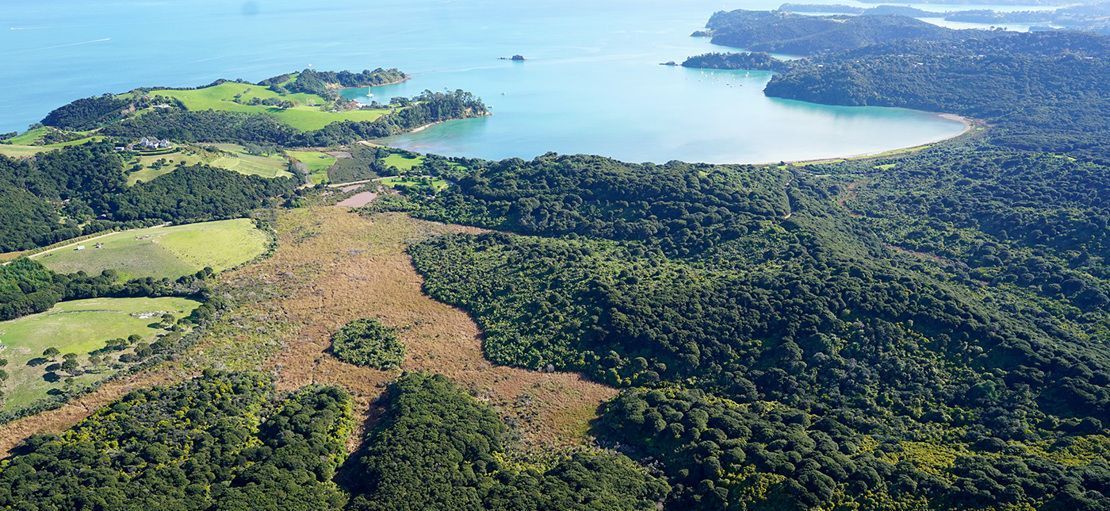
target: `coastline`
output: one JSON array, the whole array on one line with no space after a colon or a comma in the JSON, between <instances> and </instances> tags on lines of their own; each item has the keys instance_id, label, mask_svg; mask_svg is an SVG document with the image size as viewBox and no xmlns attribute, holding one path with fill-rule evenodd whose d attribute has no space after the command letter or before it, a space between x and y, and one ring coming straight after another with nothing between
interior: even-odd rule
<instances>
[{"instance_id":1,"label":"coastline","mask_svg":"<svg viewBox=\"0 0 1110 511\"><path fill-rule=\"evenodd\" d=\"M770 162L754 163L753 165L771 166L781 163L800 166L840 162L854 160L861 160L899 155L924 150L937 144L956 140L969 135L978 126L985 126L984 123L975 119L951 113L941 113L929 112L936 117L961 123L963 127L960 133L950 136L939 138L921 143L917 145L872 152L860 153L850 155L811 159L793 160L786 160L779 162Z\"/></svg>"}]
</instances>

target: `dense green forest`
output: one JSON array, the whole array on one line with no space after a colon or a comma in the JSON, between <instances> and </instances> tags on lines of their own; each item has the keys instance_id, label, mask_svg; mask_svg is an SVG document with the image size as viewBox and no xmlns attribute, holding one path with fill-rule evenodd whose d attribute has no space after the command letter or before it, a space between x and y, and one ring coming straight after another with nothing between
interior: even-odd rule
<instances>
[{"instance_id":1,"label":"dense green forest","mask_svg":"<svg viewBox=\"0 0 1110 511\"><path fill-rule=\"evenodd\" d=\"M268 378L246 374L209 372L202 377L179 385L135 391L86 419L60 436L36 436L25 443L17 455L0 465L0 508L34 511L177 509L182 510L298 510L339 509L347 497L331 479L345 456L345 440L353 425L350 398L339 388L309 387L277 400Z\"/></svg>"},{"instance_id":2,"label":"dense green forest","mask_svg":"<svg viewBox=\"0 0 1110 511\"><path fill-rule=\"evenodd\" d=\"M1110 419L1106 297L1110 291L1105 265L1106 165L1044 154L1023 154L971 140L899 158L799 167L632 165L597 157L547 155L531 161L467 162L473 170L451 189L407 208L426 218L465 223L524 234L457 235L429 240L410 249L430 295L469 310L485 331L485 355L495 362L538 369L547 366L576 370L613 385L665 392L631 391L609 407L597 429L601 438L663 464L675 488L668 505L706 509L807 509L819 503L880 507L893 505L937 509L989 508L1002 503L1050 508L1098 509L1108 475L1106 421ZM734 413L727 426L705 420ZM690 415L690 406L710 408Z\"/></svg>"},{"instance_id":3,"label":"dense green forest","mask_svg":"<svg viewBox=\"0 0 1110 511\"><path fill-rule=\"evenodd\" d=\"M404 357L404 347L398 338L396 330L383 324L375 319L363 319L347 324L332 336L332 353L339 359L354 365L372 367L383 370L399 367Z\"/></svg>"},{"instance_id":4,"label":"dense green forest","mask_svg":"<svg viewBox=\"0 0 1110 511\"><path fill-rule=\"evenodd\" d=\"M560 458L547 467L510 462L508 429L492 411L442 377L408 373L390 386L382 404L387 409L354 458L348 460L345 445L355 423L348 394L334 387L309 386L287 395L276 395L268 376L210 371L198 378L181 384L132 392L59 436L42 435L28 440L14 456L0 465L0 508L39 511L175 509L180 510L283 510L314 511L344 508L350 499L350 510L500 509L537 511L546 509L634 511L655 509L669 486L624 456L605 452L583 452ZM343 477L335 476L346 461Z\"/></svg>"}]
</instances>

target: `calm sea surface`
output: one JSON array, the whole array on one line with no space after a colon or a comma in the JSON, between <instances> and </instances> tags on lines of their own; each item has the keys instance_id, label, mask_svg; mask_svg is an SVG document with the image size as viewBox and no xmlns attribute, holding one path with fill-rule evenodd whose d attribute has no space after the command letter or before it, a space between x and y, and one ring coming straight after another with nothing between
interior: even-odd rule
<instances>
[{"instance_id":1,"label":"calm sea surface","mask_svg":"<svg viewBox=\"0 0 1110 511\"><path fill-rule=\"evenodd\" d=\"M763 97L761 90L771 76L767 73L693 70L658 65L702 52L727 50L687 36L717 10L740 8L763 9L776 7L780 1L652 0L335 0L326 3L295 0L53 0L21 1L0 13L0 41L5 57L0 69L0 131L22 130L62 103L103 92L122 92L138 86L197 86L222 78L259 79L304 67L333 70L397 66L414 77L400 86L348 91L349 96L366 101L433 90L462 88L481 96L494 112L493 117L447 123L391 140L393 144L414 150L488 158L531 157L546 152L603 154L630 161L766 162L869 153L946 138L961 132L962 125L931 114L898 109L830 107ZM497 60L515 54L527 56L524 63Z\"/></svg>"}]
</instances>

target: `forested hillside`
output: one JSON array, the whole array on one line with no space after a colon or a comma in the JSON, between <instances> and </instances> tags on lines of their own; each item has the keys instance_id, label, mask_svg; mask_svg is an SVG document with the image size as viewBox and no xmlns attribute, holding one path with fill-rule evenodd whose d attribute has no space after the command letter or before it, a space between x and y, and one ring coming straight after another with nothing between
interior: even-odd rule
<instances>
[{"instance_id":1,"label":"forested hillside","mask_svg":"<svg viewBox=\"0 0 1110 511\"><path fill-rule=\"evenodd\" d=\"M1110 72L1110 48L1105 37L1064 32L1058 33L1006 34L944 42L917 41L882 44L791 63L790 70L774 77L765 90L767 95L831 104L896 106L959 114L982 119L997 126L990 134L1000 143L1020 149L1103 153L1110 142L1110 91L1105 85Z\"/></svg>"},{"instance_id":2,"label":"forested hillside","mask_svg":"<svg viewBox=\"0 0 1110 511\"><path fill-rule=\"evenodd\" d=\"M711 30L713 43L753 51L802 55L810 55L825 51L849 50L875 44L901 40L948 41L963 38L958 32L904 16L810 16L779 11L758 11L737 10L715 13L705 26Z\"/></svg>"},{"instance_id":3,"label":"forested hillside","mask_svg":"<svg viewBox=\"0 0 1110 511\"><path fill-rule=\"evenodd\" d=\"M619 405L602 416L602 437L662 462L673 479L672 505L718 510L725 502L806 508L821 502L908 504L923 498L930 508L985 508L998 502L1047 506L1052 498L1093 509L1108 467L1098 459L1108 440L1103 425L1110 416L1104 337L1108 318L1101 298L1109 290L1101 257L1061 271L1058 283L1032 289L1024 268L1061 259L1035 256L1033 240L1002 236L997 226L970 221L984 215L959 212L977 203L1007 210L992 212L1015 223L1006 233L1038 230L1021 222L1076 210L1075 224L1060 218L1057 230L1071 229L1074 244L1098 249L1107 210L1092 194L1038 194L1035 206L998 185L1012 178L988 170L1001 155L985 153L982 174L964 173L964 199L929 199L930 213L1014 248L990 286L961 270L924 262L895 244L885 223L903 215L898 204L878 199L887 209L861 207L875 223L851 217L836 201L847 185L847 166L829 166L810 173L792 169L627 165L600 158L544 156L532 162L510 161L491 164L423 205L416 214L528 234L457 235L419 244L411 250L431 296L469 309L486 331L485 352L495 362L539 369L547 365L580 371L612 385L675 390L682 399L776 409L786 415L775 420L757 412L726 428L666 399L635 403L636 417ZM958 155L931 152L897 161L907 169L868 187L868 193L900 189L917 165ZM1023 161L1024 173L1050 179L1063 165L1102 176L1107 168L1043 158ZM909 240L945 236L939 225L921 221ZM807 466L815 441L837 456ZM749 438L754 430L789 431L784 424L799 424L799 433ZM1079 220L1083 206L1095 215L1090 226ZM854 483L857 469L869 474L865 483ZM676 443L664 450L658 433ZM1043 304L1056 313L1046 315L1033 304ZM921 188L940 194L934 182ZM763 444L778 457L754 449ZM685 438L683 431L708 430Z\"/></svg>"}]
</instances>

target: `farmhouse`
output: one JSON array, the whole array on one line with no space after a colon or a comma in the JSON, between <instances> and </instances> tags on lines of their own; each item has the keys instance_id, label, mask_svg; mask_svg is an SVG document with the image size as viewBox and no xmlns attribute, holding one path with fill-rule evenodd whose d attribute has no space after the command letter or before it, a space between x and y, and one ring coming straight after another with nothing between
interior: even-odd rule
<instances>
[{"instance_id":1,"label":"farmhouse","mask_svg":"<svg viewBox=\"0 0 1110 511\"><path fill-rule=\"evenodd\" d=\"M172 147L172 143L168 140L162 139L144 137L135 145L143 149L167 149Z\"/></svg>"}]
</instances>

